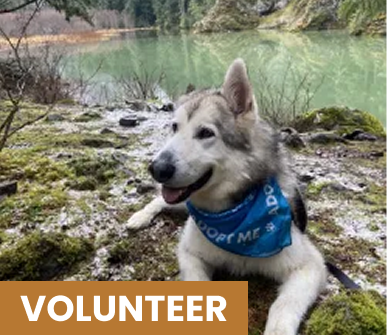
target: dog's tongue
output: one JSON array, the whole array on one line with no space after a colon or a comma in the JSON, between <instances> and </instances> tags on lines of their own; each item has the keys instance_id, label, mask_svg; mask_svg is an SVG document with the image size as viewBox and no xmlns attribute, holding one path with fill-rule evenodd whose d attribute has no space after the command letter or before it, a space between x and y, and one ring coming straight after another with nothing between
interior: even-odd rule
<instances>
[{"instance_id":1,"label":"dog's tongue","mask_svg":"<svg viewBox=\"0 0 388 335\"><path fill-rule=\"evenodd\" d=\"M178 202L181 195L185 192L187 188L169 188L165 186L162 186L162 195L165 201L169 204L174 204Z\"/></svg>"}]
</instances>

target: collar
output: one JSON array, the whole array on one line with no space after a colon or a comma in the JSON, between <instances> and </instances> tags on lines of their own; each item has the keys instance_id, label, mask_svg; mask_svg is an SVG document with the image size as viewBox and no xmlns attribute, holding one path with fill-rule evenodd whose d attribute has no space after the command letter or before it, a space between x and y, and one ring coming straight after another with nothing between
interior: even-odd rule
<instances>
[{"instance_id":1,"label":"collar","mask_svg":"<svg viewBox=\"0 0 388 335\"><path fill-rule=\"evenodd\" d=\"M273 177L266 180L266 182L258 186L240 203L231 209L217 213L208 212L198 209L189 200L186 204L189 212L199 229L207 239L215 245L229 252L243 256L264 258L272 256L278 253L284 248L292 244L291 237L291 227L292 217L290 207L275 178Z\"/></svg>"}]
</instances>

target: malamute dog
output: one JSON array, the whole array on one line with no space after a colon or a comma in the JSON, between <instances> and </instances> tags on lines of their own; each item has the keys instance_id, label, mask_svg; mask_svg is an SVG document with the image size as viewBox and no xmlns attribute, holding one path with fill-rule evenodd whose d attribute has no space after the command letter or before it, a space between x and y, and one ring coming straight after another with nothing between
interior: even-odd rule
<instances>
[{"instance_id":1,"label":"malamute dog","mask_svg":"<svg viewBox=\"0 0 388 335\"><path fill-rule=\"evenodd\" d=\"M241 59L236 59L228 70L221 90L210 90L193 92L184 96L178 101L172 128L173 135L171 139L152 161L149 170L155 180L162 184L162 197L157 198L129 219L128 226L132 229L147 225L164 207L185 202L190 214L179 242L178 255L181 279L190 281L199 280L211 280L215 269L225 269L236 275L259 274L273 278L281 284L279 294L270 309L264 335L295 335L304 314L325 286L327 278L327 272L322 255L303 233L307 221L303 202L300 196L296 180L288 165L285 152L274 131L260 117L244 63Z\"/></svg>"}]
</instances>

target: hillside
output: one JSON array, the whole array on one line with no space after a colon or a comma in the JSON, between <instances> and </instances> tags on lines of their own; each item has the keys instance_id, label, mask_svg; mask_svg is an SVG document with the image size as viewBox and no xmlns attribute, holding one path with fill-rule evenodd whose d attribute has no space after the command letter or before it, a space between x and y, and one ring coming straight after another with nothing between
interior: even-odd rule
<instances>
[{"instance_id":1,"label":"hillside","mask_svg":"<svg viewBox=\"0 0 388 335\"><path fill-rule=\"evenodd\" d=\"M331 29L340 28L347 28L352 34L360 34L365 33L370 34L385 35L386 19L386 5L385 1L379 0L374 0L369 2L345 0L294 0L290 1L284 0L263 1L242 0L238 1L222 0L218 0L215 5L204 18L194 25L196 32L207 32L250 29L256 28L263 29L282 29L290 31Z\"/></svg>"}]
</instances>

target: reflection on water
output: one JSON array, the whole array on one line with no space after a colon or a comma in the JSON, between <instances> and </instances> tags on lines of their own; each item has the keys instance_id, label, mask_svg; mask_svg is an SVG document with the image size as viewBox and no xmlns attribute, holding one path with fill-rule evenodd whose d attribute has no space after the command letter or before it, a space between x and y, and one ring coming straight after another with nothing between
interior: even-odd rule
<instances>
[{"instance_id":1,"label":"reflection on water","mask_svg":"<svg viewBox=\"0 0 388 335\"><path fill-rule=\"evenodd\" d=\"M312 102L312 107L319 107L331 105L343 105L370 111L385 123L386 115L386 40L382 38L361 37L353 37L342 31L313 32L296 34L272 31L259 32L251 31L247 32L204 35L159 35L155 32L140 32L124 36L120 39L94 44L77 46L70 57L70 63L76 67L80 64L85 73L92 73L102 58L106 59L97 80L106 82L122 75L129 74L141 64L151 70L162 68L166 74L166 80L163 89L172 94L182 93L190 82L198 88L221 85L225 71L233 59L241 57L246 61L255 89L261 84L258 75L259 71L263 71L274 84L281 86L286 69L291 66L293 72L303 76L307 73L314 86L324 80ZM68 76L74 76L76 72L69 71ZM287 85L294 85L291 80Z\"/></svg>"}]
</instances>

